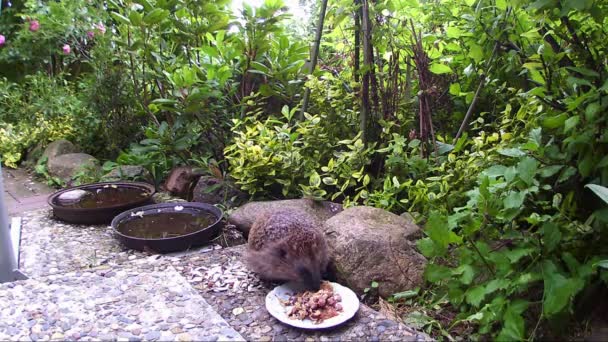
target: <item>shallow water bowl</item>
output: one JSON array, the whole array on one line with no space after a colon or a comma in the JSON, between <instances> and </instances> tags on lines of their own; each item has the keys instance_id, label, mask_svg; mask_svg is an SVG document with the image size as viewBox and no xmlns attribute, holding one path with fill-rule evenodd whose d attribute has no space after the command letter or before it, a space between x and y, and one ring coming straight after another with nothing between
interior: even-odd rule
<instances>
[{"instance_id":1,"label":"shallow water bowl","mask_svg":"<svg viewBox=\"0 0 608 342\"><path fill-rule=\"evenodd\" d=\"M129 209L151 203L151 198L155 191L154 186L146 183L134 182L103 182L82 185L61 190L50 195L47 202L52 208L55 217L66 222L81 224L109 224L115 216Z\"/></svg>"},{"instance_id":2,"label":"shallow water bowl","mask_svg":"<svg viewBox=\"0 0 608 342\"><path fill-rule=\"evenodd\" d=\"M132 209L124 212L112 219L112 227L116 238L128 248L142 251L147 249L159 253L165 253L185 250L208 243L218 235L223 225L222 218L222 211L213 205L195 202L183 202L179 203L166 203L150 205Z\"/></svg>"}]
</instances>

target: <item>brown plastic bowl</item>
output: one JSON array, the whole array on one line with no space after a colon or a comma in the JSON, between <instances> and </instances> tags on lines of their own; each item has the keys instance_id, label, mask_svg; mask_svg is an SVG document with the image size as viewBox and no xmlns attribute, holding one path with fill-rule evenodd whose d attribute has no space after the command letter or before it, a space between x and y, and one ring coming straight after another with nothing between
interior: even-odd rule
<instances>
[{"instance_id":1,"label":"brown plastic bowl","mask_svg":"<svg viewBox=\"0 0 608 342\"><path fill-rule=\"evenodd\" d=\"M126 210L151 203L152 196L155 192L154 186L150 184L141 182L128 182L120 181L118 182L104 182L87 184L63 189L52 194L48 198L47 202L52 208L55 217L66 222L78 224L110 224L114 217ZM149 195L140 199L112 206L96 208L71 208L63 206L58 203L58 197L62 194L66 192L78 189L87 190L96 190L102 188L107 185L114 185L118 187L123 187L134 188L148 193Z\"/></svg>"},{"instance_id":2,"label":"brown plastic bowl","mask_svg":"<svg viewBox=\"0 0 608 342\"><path fill-rule=\"evenodd\" d=\"M224 224L222 219L223 215L222 211L218 208L210 204L195 202L180 202L176 203L166 203L149 205L132 209L122 213L113 219L111 225L113 229L114 235L122 244L129 248L142 251L146 249L161 253L165 253L182 251L209 243L214 238L218 235ZM179 211L182 213L193 213L202 212L209 213L215 216L216 220L209 226L203 227L198 231L183 235L173 237L161 238L143 238L123 234L118 228L121 223L139 219L139 216L132 216L131 214L137 212L143 212L143 216L150 214L166 213L175 212L176 205L184 208Z\"/></svg>"}]
</instances>

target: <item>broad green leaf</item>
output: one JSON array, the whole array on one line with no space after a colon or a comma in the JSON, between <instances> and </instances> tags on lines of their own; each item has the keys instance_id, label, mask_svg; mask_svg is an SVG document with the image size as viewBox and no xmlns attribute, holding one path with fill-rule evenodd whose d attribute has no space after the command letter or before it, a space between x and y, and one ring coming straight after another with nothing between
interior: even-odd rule
<instances>
[{"instance_id":1,"label":"broad green leaf","mask_svg":"<svg viewBox=\"0 0 608 342\"><path fill-rule=\"evenodd\" d=\"M588 153L579 161L578 166L579 173L584 177L588 177L591 173L591 171L593 167L594 157L592 153Z\"/></svg>"},{"instance_id":2,"label":"broad green leaf","mask_svg":"<svg viewBox=\"0 0 608 342\"><path fill-rule=\"evenodd\" d=\"M460 269L462 272L458 274L461 274L460 280L463 284L467 285L471 284L474 278L475 274L475 270L472 266L468 264L463 264L465 265L461 265L458 269Z\"/></svg>"},{"instance_id":3,"label":"broad green leaf","mask_svg":"<svg viewBox=\"0 0 608 342\"><path fill-rule=\"evenodd\" d=\"M470 288L466 292L465 296L468 303L476 307L480 307L479 306L485 297L486 293L486 290L484 286L480 285Z\"/></svg>"},{"instance_id":4,"label":"broad green leaf","mask_svg":"<svg viewBox=\"0 0 608 342\"><path fill-rule=\"evenodd\" d=\"M563 311L569 304L573 296L579 291L582 286L580 282L572 278L569 279L561 275L553 263L548 260L543 263L544 295L543 307L545 316L549 317Z\"/></svg>"},{"instance_id":5,"label":"broad green leaf","mask_svg":"<svg viewBox=\"0 0 608 342\"><path fill-rule=\"evenodd\" d=\"M594 120L597 114L600 110L600 107L599 102L591 102L585 109L585 120L590 121ZM608 81L607 79L607 83L608 85Z\"/></svg>"},{"instance_id":6,"label":"broad green leaf","mask_svg":"<svg viewBox=\"0 0 608 342\"><path fill-rule=\"evenodd\" d=\"M594 184L589 184L585 185L585 187L590 189L591 190L601 199L606 203L608 203L608 188L605 187L600 185Z\"/></svg>"},{"instance_id":7,"label":"broad green leaf","mask_svg":"<svg viewBox=\"0 0 608 342\"><path fill-rule=\"evenodd\" d=\"M449 88L449 92L450 94L455 96L459 96L461 92L461 87L459 83L452 83Z\"/></svg>"},{"instance_id":8,"label":"broad green leaf","mask_svg":"<svg viewBox=\"0 0 608 342\"><path fill-rule=\"evenodd\" d=\"M487 283L485 292L488 294L492 293L497 290L507 288L511 282L507 279L501 278L499 279L494 279Z\"/></svg>"},{"instance_id":9,"label":"broad green leaf","mask_svg":"<svg viewBox=\"0 0 608 342\"><path fill-rule=\"evenodd\" d=\"M606 269L608 269L608 259L606 260L602 260L592 265L595 267L598 267Z\"/></svg>"},{"instance_id":10,"label":"broad green leaf","mask_svg":"<svg viewBox=\"0 0 608 342\"><path fill-rule=\"evenodd\" d=\"M331 177L323 177L322 181L323 181L324 184L329 185L336 185L337 183L335 179Z\"/></svg>"},{"instance_id":11,"label":"broad green leaf","mask_svg":"<svg viewBox=\"0 0 608 342\"><path fill-rule=\"evenodd\" d=\"M598 77L600 76L596 71L585 68L577 67L567 67L565 68L578 73L579 73L585 76L592 77ZM586 0L584 0L573 0L576 2L582 2Z\"/></svg>"},{"instance_id":12,"label":"broad green leaf","mask_svg":"<svg viewBox=\"0 0 608 342\"><path fill-rule=\"evenodd\" d=\"M435 246L435 243L430 238L426 237L425 238L419 239L416 243L418 248L423 255L428 258L431 258L435 256L441 255L441 253L437 253Z\"/></svg>"},{"instance_id":13,"label":"broad green leaf","mask_svg":"<svg viewBox=\"0 0 608 342\"><path fill-rule=\"evenodd\" d=\"M504 165L494 165L489 168L481 172L489 177L494 178L504 175L506 168Z\"/></svg>"},{"instance_id":14,"label":"broad green leaf","mask_svg":"<svg viewBox=\"0 0 608 342\"><path fill-rule=\"evenodd\" d=\"M499 341L520 341L525 339L525 323L521 313L528 307L528 302L520 301L511 303L507 308L503 316L503 327L496 339Z\"/></svg>"},{"instance_id":15,"label":"broad green leaf","mask_svg":"<svg viewBox=\"0 0 608 342\"><path fill-rule=\"evenodd\" d=\"M122 24L128 25L132 25L131 24L130 20L126 17L116 12L111 12L110 15L117 21Z\"/></svg>"},{"instance_id":16,"label":"broad green leaf","mask_svg":"<svg viewBox=\"0 0 608 342\"><path fill-rule=\"evenodd\" d=\"M521 248L515 248L507 250L503 252L506 257L508 258L511 263L515 263L519 261L522 258L529 255L533 252L533 249L529 248L523 248L519 247Z\"/></svg>"},{"instance_id":17,"label":"broad green leaf","mask_svg":"<svg viewBox=\"0 0 608 342\"><path fill-rule=\"evenodd\" d=\"M474 43L471 43L470 46L470 50L469 55L478 63L482 61L484 57L484 55L482 47Z\"/></svg>"},{"instance_id":18,"label":"broad green leaf","mask_svg":"<svg viewBox=\"0 0 608 342\"><path fill-rule=\"evenodd\" d=\"M541 168L539 173L541 177L546 178L550 177L558 173L564 166L562 165L550 165L552 166L548 166Z\"/></svg>"},{"instance_id":19,"label":"broad green leaf","mask_svg":"<svg viewBox=\"0 0 608 342\"><path fill-rule=\"evenodd\" d=\"M430 71L436 74L442 74L449 73L453 72L452 69L448 66L444 64L438 63L433 63L429 68Z\"/></svg>"},{"instance_id":20,"label":"broad green leaf","mask_svg":"<svg viewBox=\"0 0 608 342\"><path fill-rule=\"evenodd\" d=\"M145 23L150 25L159 23L163 20L169 16L169 12L166 10L158 8L156 8L147 14L143 19Z\"/></svg>"},{"instance_id":21,"label":"broad green leaf","mask_svg":"<svg viewBox=\"0 0 608 342\"><path fill-rule=\"evenodd\" d=\"M430 214L430 217L425 227L425 232L442 251L446 250L450 243L460 243L463 239L457 235L449 229L447 218L443 215L435 212Z\"/></svg>"},{"instance_id":22,"label":"broad green leaf","mask_svg":"<svg viewBox=\"0 0 608 342\"><path fill-rule=\"evenodd\" d=\"M310 186L315 187L319 187L321 183L321 179L318 173L316 172L315 172L310 176L309 181Z\"/></svg>"},{"instance_id":23,"label":"broad green leaf","mask_svg":"<svg viewBox=\"0 0 608 342\"><path fill-rule=\"evenodd\" d=\"M137 26L141 25L142 20L142 16L139 12L135 11L130 11L129 16L129 20L130 20L132 24Z\"/></svg>"},{"instance_id":24,"label":"broad green leaf","mask_svg":"<svg viewBox=\"0 0 608 342\"><path fill-rule=\"evenodd\" d=\"M525 192L511 191L507 197L503 201L505 208L520 208L522 205L524 201L525 197Z\"/></svg>"},{"instance_id":25,"label":"broad green leaf","mask_svg":"<svg viewBox=\"0 0 608 342\"><path fill-rule=\"evenodd\" d=\"M560 183L561 183L569 179L577 173L577 169L573 167L569 166L567 168L562 171L559 177L557 182Z\"/></svg>"},{"instance_id":26,"label":"broad green leaf","mask_svg":"<svg viewBox=\"0 0 608 342\"><path fill-rule=\"evenodd\" d=\"M532 185L538 166L538 161L537 161L531 157L527 157L518 162L517 169L518 177L524 181L527 185Z\"/></svg>"},{"instance_id":27,"label":"broad green leaf","mask_svg":"<svg viewBox=\"0 0 608 342\"><path fill-rule=\"evenodd\" d=\"M542 233L543 237L542 240L544 245L549 252L553 251L558 245L561 240L562 235L560 230L558 226L551 222L546 222L542 228Z\"/></svg>"},{"instance_id":28,"label":"broad green leaf","mask_svg":"<svg viewBox=\"0 0 608 342\"><path fill-rule=\"evenodd\" d=\"M564 126L564 132L567 132L577 126L580 120L580 117L578 116L572 116L565 121Z\"/></svg>"},{"instance_id":29,"label":"broad green leaf","mask_svg":"<svg viewBox=\"0 0 608 342\"><path fill-rule=\"evenodd\" d=\"M543 121L542 126L551 129L555 129L563 126L568 117L568 115L564 113L554 116L550 117L546 117Z\"/></svg>"},{"instance_id":30,"label":"broad green leaf","mask_svg":"<svg viewBox=\"0 0 608 342\"><path fill-rule=\"evenodd\" d=\"M451 276L451 272L449 268L440 265L434 264L428 264L424 272L424 276L426 280L432 283L435 283L448 278Z\"/></svg>"},{"instance_id":31,"label":"broad green leaf","mask_svg":"<svg viewBox=\"0 0 608 342\"><path fill-rule=\"evenodd\" d=\"M498 150L498 152L499 154L511 157L520 157L525 155L527 154L523 151L517 148L505 148L507 149L502 149Z\"/></svg>"}]
</instances>

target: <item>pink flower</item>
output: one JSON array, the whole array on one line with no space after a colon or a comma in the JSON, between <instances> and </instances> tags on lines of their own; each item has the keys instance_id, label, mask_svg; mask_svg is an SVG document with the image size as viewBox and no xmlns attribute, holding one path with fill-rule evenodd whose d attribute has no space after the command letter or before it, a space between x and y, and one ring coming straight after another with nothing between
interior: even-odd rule
<instances>
[{"instance_id":1,"label":"pink flower","mask_svg":"<svg viewBox=\"0 0 608 342\"><path fill-rule=\"evenodd\" d=\"M0 34L0 46L3 46L5 44L6 40L5 36Z\"/></svg>"},{"instance_id":2,"label":"pink flower","mask_svg":"<svg viewBox=\"0 0 608 342\"><path fill-rule=\"evenodd\" d=\"M100 23L95 25L95 27L102 33L100 34L105 34L106 30L106 29L103 23L101 21Z\"/></svg>"},{"instance_id":3,"label":"pink flower","mask_svg":"<svg viewBox=\"0 0 608 342\"><path fill-rule=\"evenodd\" d=\"M94 34L96 34L92 31L88 31L87 33L87 37L90 39L93 39L94 38Z\"/></svg>"},{"instance_id":4,"label":"pink flower","mask_svg":"<svg viewBox=\"0 0 608 342\"><path fill-rule=\"evenodd\" d=\"M62 49L64 54L69 55L71 51L71 47L67 44L65 44Z\"/></svg>"},{"instance_id":5,"label":"pink flower","mask_svg":"<svg viewBox=\"0 0 608 342\"><path fill-rule=\"evenodd\" d=\"M33 32L38 31L40 27L40 23L36 20L32 20L30 23L29 30Z\"/></svg>"}]
</instances>

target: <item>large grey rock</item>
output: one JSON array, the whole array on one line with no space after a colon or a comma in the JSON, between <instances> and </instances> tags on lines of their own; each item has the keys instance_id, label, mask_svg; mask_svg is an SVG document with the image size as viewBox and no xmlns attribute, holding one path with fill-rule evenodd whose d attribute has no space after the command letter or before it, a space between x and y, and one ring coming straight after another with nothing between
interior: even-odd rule
<instances>
[{"instance_id":1,"label":"large grey rock","mask_svg":"<svg viewBox=\"0 0 608 342\"><path fill-rule=\"evenodd\" d=\"M408 290L420 285L423 281L422 275L427 262L425 257L417 252L413 240L420 236L420 228L408 220L384 210L365 206L348 208L327 220L324 227L327 241L332 261L331 268L338 280L360 294L374 281L379 283L378 291L380 296L387 297L395 293Z\"/></svg>"},{"instance_id":2,"label":"large grey rock","mask_svg":"<svg viewBox=\"0 0 608 342\"><path fill-rule=\"evenodd\" d=\"M322 222L342 211L342 205L326 201L316 201L309 199L290 199L292 200L262 201L250 202L240 207L229 216L228 221L235 226L246 235L248 234L252 224L262 214L280 209L299 210Z\"/></svg>"},{"instance_id":3,"label":"large grey rock","mask_svg":"<svg viewBox=\"0 0 608 342\"><path fill-rule=\"evenodd\" d=\"M198 181L193 191L193 202L200 202L212 204L223 204L229 207L239 206L245 202L248 198L247 194L237 189L237 187L231 182L227 180L223 180L210 176L202 176Z\"/></svg>"},{"instance_id":4,"label":"large grey rock","mask_svg":"<svg viewBox=\"0 0 608 342\"><path fill-rule=\"evenodd\" d=\"M48 145L42 154L41 158L47 158L48 162L49 162L55 157L62 155L80 152L77 147L67 140L62 139L53 142Z\"/></svg>"},{"instance_id":5,"label":"large grey rock","mask_svg":"<svg viewBox=\"0 0 608 342\"><path fill-rule=\"evenodd\" d=\"M86 168L90 168L99 169L99 161L94 157L90 155L82 153L70 153L68 154L63 154L49 159L47 166L49 174L52 176L60 178L66 181L70 180L80 171Z\"/></svg>"},{"instance_id":6,"label":"large grey rock","mask_svg":"<svg viewBox=\"0 0 608 342\"><path fill-rule=\"evenodd\" d=\"M150 172L141 166L133 165L120 165L102 177L102 181L108 181L131 180L147 180L151 178Z\"/></svg>"}]
</instances>

